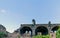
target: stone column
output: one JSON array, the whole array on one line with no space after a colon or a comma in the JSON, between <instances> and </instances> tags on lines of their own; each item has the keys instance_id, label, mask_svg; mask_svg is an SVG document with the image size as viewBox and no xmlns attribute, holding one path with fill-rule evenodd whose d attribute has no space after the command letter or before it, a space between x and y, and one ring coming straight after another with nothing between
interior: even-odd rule
<instances>
[{"instance_id":1,"label":"stone column","mask_svg":"<svg viewBox=\"0 0 60 38\"><path fill-rule=\"evenodd\" d=\"M48 27L48 33L49 35L51 31L51 27Z\"/></svg>"},{"instance_id":2,"label":"stone column","mask_svg":"<svg viewBox=\"0 0 60 38\"><path fill-rule=\"evenodd\" d=\"M48 32L50 35L51 29L51 22L49 20L48 25Z\"/></svg>"},{"instance_id":3,"label":"stone column","mask_svg":"<svg viewBox=\"0 0 60 38\"><path fill-rule=\"evenodd\" d=\"M34 36L35 35L35 31L36 23L35 19L32 19L32 24L33 22L32 27L32 35Z\"/></svg>"},{"instance_id":4,"label":"stone column","mask_svg":"<svg viewBox=\"0 0 60 38\"><path fill-rule=\"evenodd\" d=\"M33 28L32 30L32 34L34 37L35 33L35 28Z\"/></svg>"}]
</instances>

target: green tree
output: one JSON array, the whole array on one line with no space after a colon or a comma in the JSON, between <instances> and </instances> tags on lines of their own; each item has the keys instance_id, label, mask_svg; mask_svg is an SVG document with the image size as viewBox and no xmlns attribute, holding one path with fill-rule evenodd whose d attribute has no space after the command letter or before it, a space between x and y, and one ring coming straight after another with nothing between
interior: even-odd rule
<instances>
[{"instance_id":1,"label":"green tree","mask_svg":"<svg viewBox=\"0 0 60 38\"><path fill-rule=\"evenodd\" d=\"M8 37L7 36L7 34L3 32L0 32L0 38Z\"/></svg>"},{"instance_id":2,"label":"green tree","mask_svg":"<svg viewBox=\"0 0 60 38\"><path fill-rule=\"evenodd\" d=\"M59 28L56 33L56 38L60 38L60 28Z\"/></svg>"}]
</instances>

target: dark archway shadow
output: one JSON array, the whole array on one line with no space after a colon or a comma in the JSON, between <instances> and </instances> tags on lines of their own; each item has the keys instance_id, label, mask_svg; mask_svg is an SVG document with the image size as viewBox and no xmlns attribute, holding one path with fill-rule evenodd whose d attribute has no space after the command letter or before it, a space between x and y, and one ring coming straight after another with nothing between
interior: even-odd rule
<instances>
[{"instance_id":1,"label":"dark archway shadow","mask_svg":"<svg viewBox=\"0 0 60 38\"><path fill-rule=\"evenodd\" d=\"M29 27L24 27L20 29L20 33L22 36L25 32L26 33L27 30L28 32L31 31L31 37L32 35L32 29Z\"/></svg>"},{"instance_id":2,"label":"dark archway shadow","mask_svg":"<svg viewBox=\"0 0 60 38\"><path fill-rule=\"evenodd\" d=\"M58 30L59 28L59 26L54 26L56 27L53 27L51 31L53 31L53 32Z\"/></svg>"},{"instance_id":3,"label":"dark archway shadow","mask_svg":"<svg viewBox=\"0 0 60 38\"><path fill-rule=\"evenodd\" d=\"M35 31L35 35L39 34L37 33L40 32L41 32L42 35L47 35L48 33L48 29L47 28L43 26L38 26L40 27L37 27Z\"/></svg>"}]
</instances>

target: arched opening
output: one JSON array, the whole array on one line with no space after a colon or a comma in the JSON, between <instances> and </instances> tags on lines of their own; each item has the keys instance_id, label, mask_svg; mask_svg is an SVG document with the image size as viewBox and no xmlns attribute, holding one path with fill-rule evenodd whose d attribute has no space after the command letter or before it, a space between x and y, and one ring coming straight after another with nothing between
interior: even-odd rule
<instances>
[{"instance_id":1,"label":"arched opening","mask_svg":"<svg viewBox=\"0 0 60 38\"><path fill-rule=\"evenodd\" d=\"M37 35L39 32L43 35L47 35L48 33L48 29L47 28L43 26L38 26L40 27L37 27L35 31L35 35Z\"/></svg>"},{"instance_id":2,"label":"arched opening","mask_svg":"<svg viewBox=\"0 0 60 38\"><path fill-rule=\"evenodd\" d=\"M32 29L29 27L24 27L20 29L20 34L22 35L26 33L29 33L32 37Z\"/></svg>"},{"instance_id":3,"label":"arched opening","mask_svg":"<svg viewBox=\"0 0 60 38\"><path fill-rule=\"evenodd\" d=\"M56 26L52 28L53 33L54 32L58 30L59 26Z\"/></svg>"}]
</instances>

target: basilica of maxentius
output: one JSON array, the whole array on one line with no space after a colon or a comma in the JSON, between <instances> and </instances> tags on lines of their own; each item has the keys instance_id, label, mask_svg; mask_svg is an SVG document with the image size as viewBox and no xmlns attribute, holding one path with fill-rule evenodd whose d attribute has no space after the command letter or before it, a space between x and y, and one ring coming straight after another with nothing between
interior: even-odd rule
<instances>
[{"instance_id":1,"label":"basilica of maxentius","mask_svg":"<svg viewBox=\"0 0 60 38\"><path fill-rule=\"evenodd\" d=\"M47 24L36 24L36 22L34 18L32 21L32 24L21 24L21 27L19 29L20 35L23 36L25 34L30 34L30 36L34 36L39 34L42 35L46 35L51 33L55 33L58 29L60 25L60 24L52 24L50 20Z\"/></svg>"}]
</instances>

